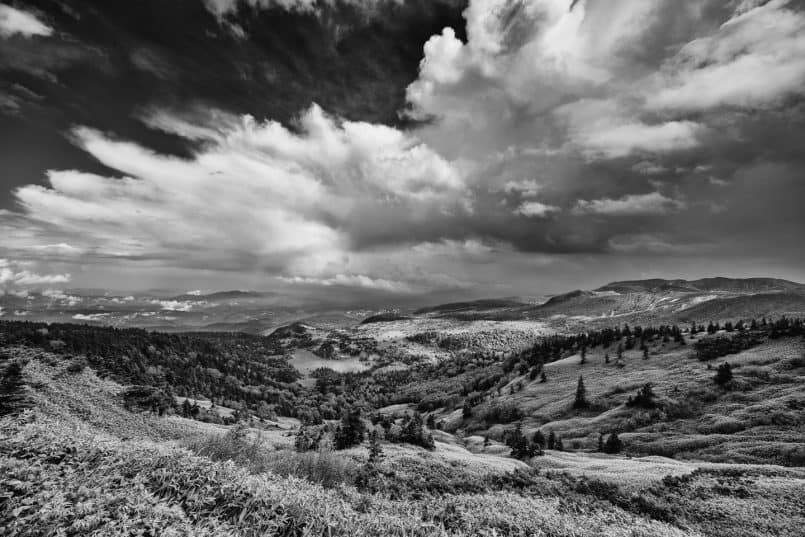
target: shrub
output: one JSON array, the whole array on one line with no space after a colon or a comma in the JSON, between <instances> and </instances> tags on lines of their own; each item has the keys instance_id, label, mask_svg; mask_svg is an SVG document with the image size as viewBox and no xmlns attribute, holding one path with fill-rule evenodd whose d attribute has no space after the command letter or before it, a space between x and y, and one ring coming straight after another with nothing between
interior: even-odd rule
<instances>
[{"instance_id":1,"label":"shrub","mask_svg":"<svg viewBox=\"0 0 805 537\"><path fill-rule=\"evenodd\" d=\"M726 362L718 366L717 372L714 378L715 383L720 386L726 386L733 378L732 370L731 365L727 362Z\"/></svg>"},{"instance_id":2,"label":"shrub","mask_svg":"<svg viewBox=\"0 0 805 537\"><path fill-rule=\"evenodd\" d=\"M358 468L357 464L326 449L301 453L289 450L270 451L264 448L260 434L250 440L246 426L239 425L222 435L210 436L188 443L187 447L198 454L217 461L225 461L230 460L256 474L268 472L283 476L296 476L326 487L333 487L343 483L350 483Z\"/></svg>"},{"instance_id":3,"label":"shrub","mask_svg":"<svg viewBox=\"0 0 805 537\"><path fill-rule=\"evenodd\" d=\"M604 444L604 452L610 454L615 454L620 452L623 448L623 444L619 437L618 437L617 433L613 432L609 436Z\"/></svg>"},{"instance_id":4,"label":"shrub","mask_svg":"<svg viewBox=\"0 0 805 537\"><path fill-rule=\"evenodd\" d=\"M299 453L288 450L269 452L266 458L265 469L281 476L296 476L321 485L328 488L332 488L342 484L353 484L354 476L358 475L359 467L357 463L328 449L321 449L317 451Z\"/></svg>"},{"instance_id":5,"label":"shrub","mask_svg":"<svg viewBox=\"0 0 805 537\"><path fill-rule=\"evenodd\" d=\"M76 359L69 364L66 368L66 371L72 374L77 374L82 372L86 367L86 363L84 360Z\"/></svg>"}]
</instances>

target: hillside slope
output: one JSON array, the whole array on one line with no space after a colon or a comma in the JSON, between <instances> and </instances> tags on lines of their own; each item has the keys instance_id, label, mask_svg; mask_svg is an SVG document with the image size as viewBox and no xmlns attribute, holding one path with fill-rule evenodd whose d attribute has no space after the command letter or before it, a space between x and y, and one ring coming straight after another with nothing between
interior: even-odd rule
<instances>
[{"instance_id":1,"label":"hillside slope","mask_svg":"<svg viewBox=\"0 0 805 537\"><path fill-rule=\"evenodd\" d=\"M0 523L6 536L41 535L58 528L67 534L94 535L168 534L194 536L321 535L366 536L393 535L405 536L544 535L575 537L580 535L666 537L777 535L794 537L805 522L799 491L805 486L805 471L772 466L733 466L675 461L658 457L626 459L608 455L551 451L530 461L535 470L506 456L505 448L494 442L485 448L472 439L440 432L433 452L406 445L383 444L385 456L380 465L381 493L348 483L323 486L281 470L255 470L254 461L302 460L288 448L287 438L258 424L249 431L248 454L195 455L196 445L209 439L218 445L238 429L190 421L181 417L132 412L122 407L123 386L97 377L92 369L73 367L77 360L23 347L3 349L13 359L26 361L24 376L31 409L0 418L3 434L0 438ZM358 473L366 460L365 445L328 456L330 468L351 468ZM554 365L553 380L558 384L561 368L576 368L571 362Z\"/></svg>"},{"instance_id":2,"label":"hillside slope","mask_svg":"<svg viewBox=\"0 0 805 537\"><path fill-rule=\"evenodd\" d=\"M770 278L757 278L739 279L716 277L690 281L657 279L615 282L603 286L593 291L578 290L550 297L544 304L530 305L507 301L489 301L448 304L417 311L432 316L457 320L487 320L502 321L525 320L546 322L559 331L575 331L590 327L599 328L617 323L642 324L723 321L778 315L802 316L805 312L805 285L790 281Z\"/></svg>"}]
</instances>

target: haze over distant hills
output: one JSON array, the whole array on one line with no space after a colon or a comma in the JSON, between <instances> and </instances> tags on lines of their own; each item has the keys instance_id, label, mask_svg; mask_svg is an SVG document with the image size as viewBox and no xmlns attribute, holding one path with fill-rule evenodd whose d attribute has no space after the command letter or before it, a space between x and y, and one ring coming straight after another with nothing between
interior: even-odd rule
<instances>
[{"instance_id":1,"label":"haze over distant hills","mask_svg":"<svg viewBox=\"0 0 805 537\"><path fill-rule=\"evenodd\" d=\"M496 320L503 321L526 320L547 322L556 328L574 329L586 326L604 326L627 323L672 323L753 317L778 314L800 316L805 310L805 285L781 279L767 278L740 279L719 277L694 280L669 279L652 279L613 282L593 290L577 290L552 296L540 304L530 304L511 299L471 301L434 306L417 310L416 314L459 320Z\"/></svg>"},{"instance_id":2,"label":"haze over distant hills","mask_svg":"<svg viewBox=\"0 0 805 537\"><path fill-rule=\"evenodd\" d=\"M370 317L372 322L390 322L412 318L438 318L454 321L537 321L547 323L558 330L581 327L629 323L705 321L710 319L743 318L775 314L799 315L805 312L805 285L781 279L767 278L738 279L721 277L695 280L665 279L634 280L613 282L592 290L576 290L538 300L513 297L462 301L418 308L396 304L347 307L284 296L278 293L238 290L211 292L159 293L125 296L97 290L47 290L23 293L7 293L0 296L0 310L4 319L89 323L167 331L187 330L262 333L295 321L326 327L352 326Z\"/></svg>"}]
</instances>

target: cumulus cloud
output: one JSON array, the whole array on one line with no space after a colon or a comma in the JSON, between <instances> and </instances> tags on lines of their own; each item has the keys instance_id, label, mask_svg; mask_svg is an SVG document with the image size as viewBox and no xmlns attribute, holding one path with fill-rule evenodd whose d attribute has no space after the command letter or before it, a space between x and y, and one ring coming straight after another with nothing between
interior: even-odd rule
<instances>
[{"instance_id":1,"label":"cumulus cloud","mask_svg":"<svg viewBox=\"0 0 805 537\"><path fill-rule=\"evenodd\" d=\"M699 110L722 106L751 107L769 105L789 95L805 93L805 14L786 7L791 3L787 0L774 0L760 5L744 5L714 33L694 40L684 46L677 55L668 60L658 82L663 87L648 96L649 106L656 108Z\"/></svg>"},{"instance_id":2,"label":"cumulus cloud","mask_svg":"<svg viewBox=\"0 0 805 537\"><path fill-rule=\"evenodd\" d=\"M105 165L120 171L123 177L109 177L72 170L53 170L48 173L49 187L30 185L17 189L16 196L26 213L22 223L11 217L4 223L16 230L7 246L24 249L39 241L41 251L71 255L83 245L91 245L90 258L145 260L178 267L202 267L214 270L257 271L326 279L343 273L345 256L368 245L407 240L407 229L472 212L472 198L455 167L412 136L393 128L359 122L338 121L314 105L300 116L295 133L273 121L259 122L250 117L237 118L221 114L218 122L209 125L200 120L155 113L148 121L152 126L204 142L204 148L190 160L169 157L91 129L77 128L73 134L77 144Z\"/></svg>"},{"instance_id":3,"label":"cumulus cloud","mask_svg":"<svg viewBox=\"0 0 805 537\"><path fill-rule=\"evenodd\" d=\"M152 300L151 303L157 305L159 305L162 310L166 311L170 311L187 312L192 311L194 305L198 304L188 301L166 300Z\"/></svg>"},{"instance_id":4,"label":"cumulus cloud","mask_svg":"<svg viewBox=\"0 0 805 537\"><path fill-rule=\"evenodd\" d=\"M325 278L318 278L294 276L292 277L279 277L280 280L286 283L297 285L301 284L304 285L323 286L327 287L332 286L338 286L353 287L376 290L380 290L395 293L407 293L412 291L412 287L408 284L404 282L388 280L381 278L373 278L363 274L337 274L333 276Z\"/></svg>"},{"instance_id":5,"label":"cumulus cloud","mask_svg":"<svg viewBox=\"0 0 805 537\"><path fill-rule=\"evenodd\" d=\"M579 200L574 210L578 213L587 213L610 216L662 215L678 211L686 207L684 202L667 197L658 191L645 194L630 194L618 199L607 198L591 200Z\"/></svg>"},{"instance_id":6,"label":"cumulus cloud","mask_svg":"<svg viewBox=\"0 0 805 537\"><path fill-rule=\"evenodd\" d=\"M698 137L704 129L701 125L689 120L679 121L670 121L654 124L647 124L638 120L629 119L619 115L620 111L612 109L609 103L598 103L582 102L567 106L557 111L557 115L567 117L570 142L578 146L586 156L596 158L615 158L627 156L633 153L660 154L693 148L698 145Z\"/></svg>"},{"instance_id":7,"label":"cumulus cloud","mask_svg":"<svg viewBox=\"0 0 805 537\"><path fill-rule=\"evenodd\" d=\"M447 27L424 43L418 77L406 88L405 117L418 120L406 130L335 117L313 104L291 125L213 110L153 110L141 117L148 126L191 141L196 150L190 158L175 158L91 128L77 128L70 134L87 155L119 173L110 176L69 169L49 170L46 186L28 185L15 191L22 212L0 211L1 256L44 262L21 270L46 275L60 261L56 275L94 264L147 267L159 279L168 270L206 272L203 279L178 283L212 289L221 274L252 274L288 288L317 287L334 293L343 287L411 295L439 288L465 289L555 265L557 257L618 252L629 256L652 255L698 241L697 230L721 229L723 244L739 244L726 238L751 219L761 236L757 214L790 202L783 194L745 195L747 162L802 160L797 141L805 111L797 99L803 88L803 10L786 1L566 0L471 0L465 12L466 34ZM241 5L309 11L328 5L328 0L247 0ZM224 24L236 24L238 1L204 0ZM802 229L801 217L791 211L784 227L790 234ZM796 165L779 180L795 191ZM685 211L685 219L657 218Z\"/></svg>"},{"instance_id":8,"label":"cumulus cloud","mask_svg":"<svg viewBox=\"0 0 805 537\"><path fill-rule=\"evenodd\" d=\"M14 35L20 35L24 37L43 36L50 36L53 32L53 28L42 22L33 14L27 11L20 10L4 4L0 4L0 37L4 38L8 38Z\"/></svg>"},{"instance_id":9,"label":"cumulus cloud","mask_svg":"<svg viewBox=\"0 0 805 537\"><path fill-rule=\"evenodd\" d=\"M544 217L553 212L556 212L560 210L558 207L547 205L537 201L525 201L518 206L515 212L526 217Z\"/></svg>"},{"instance_id":10,"label":"cumulus cloud","mask_svg":"<svg viewBox=\"0 0 805 537\"><path fill-rule=\"evenodd\" d=\"M6 291L9 286L32 286L63 283L70 282L70 274L40 274L21 267L19 263L5 259L0 259L0 284Z\"/></svg>"}]
</instances>

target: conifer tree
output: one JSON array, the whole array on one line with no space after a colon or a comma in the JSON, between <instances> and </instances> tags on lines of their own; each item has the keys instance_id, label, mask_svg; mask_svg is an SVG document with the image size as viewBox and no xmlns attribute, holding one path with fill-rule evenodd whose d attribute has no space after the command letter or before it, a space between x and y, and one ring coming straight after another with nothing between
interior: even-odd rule
<instances>
[{"instance_id":1,"label":"conifer tree","mask_svg":"<svg viewBox=\"0 0 805 537\"><path fill-rule=\"evenodd\" d=\"M537 430L534 434L532 438L532 442L537 445L541 448L544 448L546 444L546 441L545 437L541 431L542 430Z\"/></svg>"},{"instance_id":2,"label":"conifer tree","mask_svg":"<svg viewBox=\"0 0 805 537\"><path fill-rule=\"evenodd\" d=\"M604 452L610 454L614 454L618 453L622 450L623 446L622 442L619 438L616 432L612 432L609 436L604 445Z\"/></svg>"},{"instance_id":3,"label":"conifer tree","mask_svg":"<svg viewBox=\"0 0 805 537\"><path fill-rule=\"evenodd\" d=\"M573 404L573 408L578 409L583 409L588 407L590 405L586 399L586 388L585 388L582 376L580 374L578 381L575 399Z\"/></svg>"},{"instance_id":4,"label":"conifer tree","mask_svg":"<svg viewBox=\"0 0 805 537\"><path fill-rule=\"evenodd\" d=\"M725 386L732 380L733 376L731 366L728 362L726 362L718 366L717 372L714 378L715 383L721 386Z\"/></svg>"},{"instance_id":5,"label":"conifer tree","mask_svg":"<svg viewBox=\"0 0 805 537\"><path fill-rule=\"evenodd\" d=\"M361 416L360 408L356 408L344 412L340 423L334 435L334 447L339 450L348 448L358 444L363 440L364 430L364 425Z\"/></svg>"}]
</instances>

